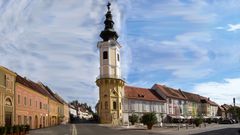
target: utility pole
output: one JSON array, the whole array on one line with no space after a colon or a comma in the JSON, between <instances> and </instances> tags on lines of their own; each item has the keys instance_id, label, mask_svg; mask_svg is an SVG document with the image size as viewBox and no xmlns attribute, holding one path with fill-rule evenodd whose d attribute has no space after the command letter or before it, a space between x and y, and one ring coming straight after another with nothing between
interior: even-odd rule
<instances>
[{"instance_id":1,"label":"utility pole","mask_svg":"<svg viewBox=\"0 0 240 135\"><path fill-rule=\"evenodd\" d=\"M232 118L236 119L236 111L235 102L235 98L233 98L234 110L234 114L233 115L234 117Z\"/></svg>"}]
</instances>

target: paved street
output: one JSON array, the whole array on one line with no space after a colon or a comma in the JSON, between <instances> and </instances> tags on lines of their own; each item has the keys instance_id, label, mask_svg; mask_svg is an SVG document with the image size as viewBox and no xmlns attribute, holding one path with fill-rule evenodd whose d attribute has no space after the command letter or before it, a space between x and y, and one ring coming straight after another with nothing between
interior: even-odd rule
<instances>
[{"instance_id":1,"label":"paved street","mask_svg":"<svg viewBox=\"0 0 240 135\"><path fill-rule=\"evenodd\" d=\"M144 128L121 128L123 127L117 128L107 127L102 125L94 124L68 124L66 125L61 125L53 127L35 130L30 131L30 135L114 135L151 135L177 135L175 134L182 135L187 135L191 134L198 135L239 135L240 126L239 124L231 125L211 125L206 127L198 128L191 128L187 129L182 127L179 131L177 128L155 128L152 130L147 130Z\"/></svg>"}]
</instances>

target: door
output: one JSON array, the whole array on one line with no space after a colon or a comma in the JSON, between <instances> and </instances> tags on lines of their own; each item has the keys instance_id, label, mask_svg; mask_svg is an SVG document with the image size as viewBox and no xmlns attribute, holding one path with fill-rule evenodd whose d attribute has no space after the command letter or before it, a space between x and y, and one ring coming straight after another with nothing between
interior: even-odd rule
<instances>
[{"instance_id":1,"label":"door","mask_svg":"<svg viewBox=\"0 0 240 135\"><path fill-rule=\"evenodd\" d=\"M12 113L10 112L6 112L5 115L5 125L7 126L11 126L12 124Z\"/></svg>"}]
</instances>

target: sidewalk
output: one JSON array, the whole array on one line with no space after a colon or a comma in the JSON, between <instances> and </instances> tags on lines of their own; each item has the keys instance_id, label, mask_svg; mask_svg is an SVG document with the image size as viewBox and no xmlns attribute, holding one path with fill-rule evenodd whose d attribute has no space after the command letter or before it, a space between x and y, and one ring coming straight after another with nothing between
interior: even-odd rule
<instances>
[{"instance_id":1,"label":"sidewalk","mask_svg":"<svg viewBox=\"0 0 240 135\"><path fill-rule=\"evenodd\" d=\"M178 130L178 127L174 128L168 128L164 127L160 128L161 127L157 128L158 127L152 128L154 129L148 132L156 133L159 133L169 135L176 135L176 134L180 135L184 135L195 134L199 133L206 132L214 130L224 129L229 128L240 128L240 125L238 124L207 124L206 127L202 124L201 127L188 127L188 129L185 127L179 128Z\"/></svg>"},{"instance_id":2,"label":"sidewalk","mask_svg":"<svg viewBox=\"0 0 240 135\"><path fill-rule=\"evenodd\" d=\"M201 126L202 127L197 127L189 126L188 128L185 126L181 126L179 129L177 124L168 125L168 127L162 127L154 126L152 130L147 130L147 127L145 126L113 126L110 124L99 124L99 126L106 127L106 128L110 128L118 130L133 130L150 133L151 134L155 134L172 135L183 135L196 134L200 133L205 132L222 129L231 128L240 128L240 124L218 124L212 123L214 124L206 124L206 128L203 123Z\"/></svg>"}]
</instances>

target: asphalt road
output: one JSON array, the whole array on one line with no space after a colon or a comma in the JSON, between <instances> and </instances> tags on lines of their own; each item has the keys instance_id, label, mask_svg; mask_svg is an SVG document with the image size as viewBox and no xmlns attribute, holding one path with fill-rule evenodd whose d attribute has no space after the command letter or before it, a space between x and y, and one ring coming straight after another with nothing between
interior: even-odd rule
<instances>
[{"instance_id":1,"label":"asphalt road","mask_svg":"<svg viewBox=\"0 0 240 135\"><path fill-rule=\"evenodd\" d=\"M42 129L32 130L30 131L30 135L187 135L191 134L196 135L240 135L239 131L240 129L240 125L216 125L212 127L205 128L201 128L189 129L190 130L183 129L179 130L171 128L167 129L159 128L155 128L152 130L147 130L144 128L131 129L108 128L110 127L101 126L97 124L68 124L66 125L61 125Z\"/></svg>"},{"instance_id":2,"label":"asphalt road","mask_svg":"<svg viewBox=\"0 0 240 135\"><path fill-rule=\"evenodd\" d=\"M240 135L240 127L238 128L229 128L217 130L212 131L204 132L197 134L193 134L196 135Z\"/></svg>"},{"instance_id":3,"label":"asphalt road","mask_svg":"<svg viewBox=\"0 0 240 135\"><path fill-rule=\"evenodd\" d=\"M141 131L146 129L133 129L135 130L127 129L114 129L97 125L98 124L68 124L66 125L60 125L58 126L41 129L33 130L30 131L30 135L147 135L149 134L154 135L158 135L155 133L151 133L143 132Z\"/></svg>"}]
</instances>

